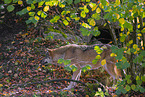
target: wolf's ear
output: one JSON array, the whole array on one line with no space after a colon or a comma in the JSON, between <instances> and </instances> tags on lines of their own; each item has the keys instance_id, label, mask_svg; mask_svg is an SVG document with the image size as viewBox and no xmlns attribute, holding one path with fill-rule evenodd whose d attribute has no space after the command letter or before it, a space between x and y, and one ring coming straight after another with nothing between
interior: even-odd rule
<instances>
[{"instance_id":1,"label":"wolf's ear","mask_svg":"<svg viewBox=\"0 0 145 97\"><path fill-rule=\"evenodd\" d=\"M53 49L49 49L47 48L48 51L51 52L53 51Z\"/></svg>"},{"instance_id":2,"label":"wolf's ear","mask_svg":"<svg viewBox=\"0 0 145 97\"><path fill-rule=\"evenodd\" d=\"M53 57L53 51L55 50L51 49L48 49L47 47L48 53L49 51L49 56Z\"/></svg>"}]
</instances>

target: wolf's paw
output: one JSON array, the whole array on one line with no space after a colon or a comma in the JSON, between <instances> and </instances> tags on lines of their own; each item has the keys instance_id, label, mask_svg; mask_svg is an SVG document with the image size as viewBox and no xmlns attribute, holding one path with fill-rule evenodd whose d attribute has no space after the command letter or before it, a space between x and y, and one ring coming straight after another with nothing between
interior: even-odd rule
<instances>
[{"instance_id":1,"label":"wolf's paw","mask_svg":"<svg viewBox=\"0 0 145 97\"><path fill-rule=\"evenodd\" d=\"M71 90L71 88L67 87L68 88L64 88L61 90Z\"/></svg>"}]
</instances>

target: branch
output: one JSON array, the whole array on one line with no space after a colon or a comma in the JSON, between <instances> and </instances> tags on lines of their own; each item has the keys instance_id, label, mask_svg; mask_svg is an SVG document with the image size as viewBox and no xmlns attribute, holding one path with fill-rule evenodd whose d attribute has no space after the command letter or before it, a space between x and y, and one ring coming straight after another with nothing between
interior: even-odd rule
<instances>
[{"instance_id":1,"label":"branch","mask_svg":"<svg viewBox=\"0 0 145 97\"><path fill-rule=\"evenodd\" d=\"M88 79L94 81L99 84L105 89L107 89L105 88L109 89L109 87L104 85L96 80L97 79L92 79L90 78Z\"/></svg>"},{"instance_id":2,"label":"branch","mask_svg":"<svg viewBox=\"0 0 145 97\"><path fill-rule=\"evenodd\" d=\"M83 84L84 86L88 87L86 84L80 81L71 79L55 79L53 80L43 81L33 82L21 84L14 84L11 86L24 86L32 84L37 84L48 83L55 82L58 81L56 82L61 81L69 81L70 82L71 81Z\"/></svg>"}]
</instances>

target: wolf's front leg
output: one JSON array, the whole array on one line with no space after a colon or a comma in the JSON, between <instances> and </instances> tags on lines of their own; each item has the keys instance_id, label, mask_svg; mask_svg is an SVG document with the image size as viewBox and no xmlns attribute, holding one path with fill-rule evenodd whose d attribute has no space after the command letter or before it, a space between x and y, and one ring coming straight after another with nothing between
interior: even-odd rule
<instances>
[{"instance_id":1,"label":"wolf's front leg","mask_svg":"<svg viewBox=\"0 0 145 97\"><path fill-rule=\"evenodd\" d=\"M74 72L73 73L72 79L75 80L79 80L80 78L81 73L81 69L79 68ZM77 82L70 82L69 86L66 88L63 89L65 90L69 90L74 87L75 87L76 83Z\"/></svg>"}]
</instances>

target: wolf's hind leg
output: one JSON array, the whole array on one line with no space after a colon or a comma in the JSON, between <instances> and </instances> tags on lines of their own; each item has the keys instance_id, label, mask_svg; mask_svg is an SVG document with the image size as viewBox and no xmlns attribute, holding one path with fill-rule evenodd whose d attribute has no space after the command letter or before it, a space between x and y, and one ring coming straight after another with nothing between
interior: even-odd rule
<instances>
[{"instance_id":1,"label":"wolf's hind leg","mask_svg":"<svg viewBox=\"0 0 145 97\"><path fill-rule=\"evenodd\" d=\"M80 78L81 73L81 69L79 68L74 72L73 73L72 79L75 80L79 80ZM70 82L69 86L66 88L63 89L65 90L69 90L74 87L75 87L76 83L77 82Z\"/></svg>"}]
</instances>

